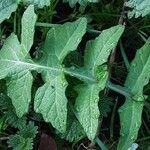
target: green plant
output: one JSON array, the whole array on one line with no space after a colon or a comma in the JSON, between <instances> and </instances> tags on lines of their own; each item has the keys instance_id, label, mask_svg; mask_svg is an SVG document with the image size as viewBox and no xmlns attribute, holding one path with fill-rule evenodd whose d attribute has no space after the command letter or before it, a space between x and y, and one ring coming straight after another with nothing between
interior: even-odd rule
<instances>
[{"instance_id":1,"label":"green plant","mask_svg":"<svg viewBox=\"0 0 150 150\"><path fill-rule=\"evenodd\" d=\"M88 42L86 49L84 63L85 61L84 67L80 68L75 68L74 66L70 68L65 68L61 65L64 59L68 53L76 49L80 41L86 30L86 18L81 18L73 23L67 23L63 25L57 25L48 32L46 40L43 49L44 54L42 58L37 61L33 61L30 57L28 53L33 42L34 27L36 16L33 12L34 8L31 4L28 8L24 14L22 21L22 28L21 45L16 37L13 33L6 41L0 53L0 64L1 69L0 78L2 79L8 76L7 85L8 95L11 99L16 111L18 117L22 117L28 110L29 104L31 100L31 90L33 79L32 75L30 71L35 70L40 73L41 73L45 84L37 90L35 97L34 108L35 111L42 114L46 122L50 122L56 129L63 133L66 129L67 107L67 100L65 95L65 91L68 83L65 78L65 74L70 74L68 75L74 76L84 81L84 84L78 86L76 89L81 89L76 92L78 92L78 96L76 101L75 108L77 112L78 119L85 131L90 140L94 140L97 130L99 117L98 102L99 98L98 95L99 91L104 89L107 79L107 70L105 65L102 65L106 62L110 52L116 45L124 29L124 26L116 26L102 32L99 37L95 40ZM29 23L25 21L30 21L30 27L27 26ZM83 120L86 115L88 120ZM89 101L84 102L85 99ZM16 93L13 91L19 91Z\"/></svg>"},{"instance_id":2,"label":"green plant","mask_svg":"<svg viewBox=\"0 0 150 150\"><path fill-rule=\"evenodd\" d=\"M38 136L40 142L41 134L44 132L42 128L46 126L46 130L50 131L57 134L59 138L64 139L62 143L66 140L73 143L71 148L76 148L81 141L84 146L84 139L91 142L87 147L92 148L97 146L104 150L111 149L126 150L132 147L134 142L138 142L139 146L143 144L143 138L149 139L149 135L145 134L145 130L150 135L150 130L147 124L149 121L149 100L149 96L150 62L149 55L150 40L148 38L149 33L147 29L149 25L148 11L149 1L132 0L121 2L117 0L109 2L106 0L90 0L86 1L76 0L64 0L63 2L55 0L5 0L0 1L0 29L1 33L0 68L0 147L7 146L15 150L29 150L33 148L35 142L35 137ZM70 4L68 12L60 13L61 7L68 8ZM120 122L114 120L119 119L117 115L117 108L119 111ZM130 19L134 16L136 18L141 16L146 18L139 19ZM126 49L132 50L132 54L126 53ZM109 132L110 137L105 136L105 132ZM120 141L115 145L111 144L117 140ZM125 97L125 103L119 101ZM121 125L120 136L118 136L119 128ZM128 19L126 16L126 7L128 11ZM116 25L117 20L119 16L119 25ZM135 50L144 44L139 50ZM114 134L114 128L118 130ZM124 25L127 21L126 29ZM143 111L146 116L142 116ZM120 39L123 33L123 37Z\"/></svg>"},{"instance_id":3,"label":"green plant","mask_svg":"<svg viewBox=\"0 0 150 150\"><path fill-rule=\"evenodd\" d=\"M5 95L0 95L0 103L1 113L3 113L3 118L2 116L3 122L3 123L0 129L0 131L6 130L4 129L8 127L6 126L10 126L14 128L19 130L16 134L12 135L10 135L8 139L8 143L9 147L11 147L15 150L19 150L23 149L25 150L29 150L33 148L33 138L34 140L36 133L37 135L37 127L33 125L35 124L33 122L29 122L27 125L27 119L24 115L22 118L20 118L16 115L15 110L11 102L10 98Z\"/></svg>"},{"instance_id":4,"label":"green plant","mask_svg":"<svg viewBox=\"0 0 150 150\"><path fill-rule=\"evenodd\" d=\"M20 149L27 150L32 150L33 148L33 140L35 137L37 133L37 126L36 128L32 122L28 122L30 123L27 125L24 124L24 125L20 127L18 132L16 133L18 134L12 135L10 136L9 139L8 143L10 147L11 147L15 150L22 150Z\"/></svg>"}]
</instances>

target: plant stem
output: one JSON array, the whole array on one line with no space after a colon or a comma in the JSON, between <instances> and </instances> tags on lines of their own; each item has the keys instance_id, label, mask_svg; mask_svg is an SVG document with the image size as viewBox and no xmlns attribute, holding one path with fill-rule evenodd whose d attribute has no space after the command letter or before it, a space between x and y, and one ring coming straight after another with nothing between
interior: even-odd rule
<instances>
[{"instance_id":1,"label":"plant stem","mask_svg":"<svg viewBox=\"0 0 150 150\"><path fill-rule=\"evenodd\" d=\"M118 102L118 97L115 102L115 104L113 108L111 119L110 124L110 139L113 139L114 134L113 129L114 131L114 122L116 110Z\"/></svg>"},{"instance_id":2,"label":"plant stem","mask_svg":"<svg viewBox=\"0 0 150 150\"><path fill-rule=\"evenodd\" d=\"M96 140L96 142L101 149L102 150L108 150L108 149L101 140L97 137Z\"/></svg>"},{"instance_id":3,"label":"plant stem","mask_svg":"<svg viewBox=\"0 0 150 150\"><path fill-rule=\"evenodd\" d=\"M126 88L119 85L112 84L109 80L106 85L106 87L112 90L113 91L125 96L126 97L131 97L131 94L130 93Z\"/></svg>"},{"instance_id":4,"label":"plant stem","mask_svg":"<svg viewBox=\"0 0 150 150\"><path fill-rule=\"evenodd\" d=\"M14 18L14 24L13 29L15 34L17 31L17 15L15 11Z\"/></svg>"},{"instance_id":5,"label":"plant stem","mask_svg":"<svg viewBox=\"0 0 150 150\"><path fill-rule=\"evenodd\" d=\"M38 22L37 21L36 26L41 27L45 27L50 28L55 26L57 24L44 23Z\"/></svg>"},{"instance_id":6,"label":"plant stem","mask_svg":"<svg viewBox=\"0 0 150 150\"><path fill-rule=\"evenodd\" d=\"M122 41L120 41L120 48L121 52L125 65L127 69L128 71L130 66L130 65L127 57L124 49L122 43Z\"/></svg>"},{"instance_id":7,"label":"plant stem","mask_svg":"<svg viewBox=\"0 0 150 150\"><path fill-rule=\"evenodd\" d=\"M146 137L136 140L138 141L135 142L141 142L142 141L149 140L150 138L150 136Z\"/></svg>"}]
</instances>

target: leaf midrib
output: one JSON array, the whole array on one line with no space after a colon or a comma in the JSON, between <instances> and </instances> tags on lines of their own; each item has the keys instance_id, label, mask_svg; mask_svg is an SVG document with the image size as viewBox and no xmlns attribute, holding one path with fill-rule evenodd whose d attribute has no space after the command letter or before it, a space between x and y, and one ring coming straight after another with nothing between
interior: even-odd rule
<instances>
[{"instance_id":1,"label":"leaf midrib","mask_svg":"<svg viewBox=\"0 0 150 150\"><path fill-rule=\"evenodd\" d=\"M20 61L5 59L1 59L0 61L12 63L19 65L23 65L32 67L36 67L38 69L43 69L55 71L61 71L61 69L50 67L45 66L37 64L25 62L24 61ZM29 68L29 70L30 70L30 69ZM32 69L31 68L31 70L32 70Z\"/></svg>"},{"instance_id":2,"label":"leaf midrib","mask_svg":"<svg viewBox=\"0 0 150 150\"><path fill-rule=\"evenodd\" d=\"M23 65L31 67L35 67L31 69L29 67L29 70L33 70L40 69L54 71L59 72L63 72L72 76L74 76L78 78L85 79L83 80L89 81L95 83L96 81L97 80L93 77L80 74L76 72L74 72L70 70L68 72L68 69L62 68L57 68L46 66L41 65L27 62L21 61L12 60L6 59L1 59L0 62L4 63L2 62L14 63L16 65Z\"/></svg>"}]
</instances>

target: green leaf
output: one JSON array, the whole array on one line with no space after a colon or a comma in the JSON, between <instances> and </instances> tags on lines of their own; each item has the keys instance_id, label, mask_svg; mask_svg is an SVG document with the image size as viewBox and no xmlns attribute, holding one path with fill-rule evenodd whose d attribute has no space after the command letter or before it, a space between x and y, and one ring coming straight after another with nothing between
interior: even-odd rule
<instances>
[{"instance_id":1,"label":"green leaf","mask_svg":"<svg viewBox=\"0 0 150 150\"><path fill-rule=\"evenodd\" d=\"M143 108L144 102L144 98L145 100L143 93L143 89L146 84L148 84L150 77L150 53L149 49L150 45L150 39L149 39L142 48L138 50L134 59L131 64L130 70L125 83L125 87L131 92L132 96L131 98L127 98L125 103L120 109L121 129L121 135L118 147L118 150L124 150L128 149L135 140L136 140L141 123L141 116ZM127 120L128 117L128 122Z\"/></svg>"},{"instance_id":2,"label":"green leaf","mask_svg":"<svg viewBox=\"0 0 150 150\"><path fill-rule=\"evenodd\" d=\"M71 116L74 118L68 118L67 127L66 132L62 134L61 133L61 138L63 138L68 141L71 142L75 142L80 140L84 138L85 136L86 138L86 135L81 125L77 119L76 120L75 116Z\"/></svg>"},{"instance_id":3,"label":"green leaf","mask_svg":"<svg viewBox=\"0 0 150 150\"><path fill-rule=\"evenodd\" d=\"M32 4L36 5L40 8L43 8L45 6L50 6L50 4L51 0L21 0L26 4Z\"/></svg>"},{"instance_id":4,"label":"green leaf","mask_svg":"<svg viewBox=\"0 0 150 150\"><path fill-rule=\"evenodd\" d=\"M149 49L150 45L150 40L149 38L142 48L137 51L135 58L132 62L130 68L129 73L126 80L125 84L125 88L126 87L130 90L134 97L135 94L136 95L142 95L143 93L143 87L147 84L148 84L150 76L150 53Z\"/></svg>"},{"instance_id":5,"label":"green leaf","mask_svg":"<svg viewBox=\"0 0 150 150\"><path fill-rule=\"evenodd\" d=\"M12 99L12 102L15 108L18 117L22 117L24 114L28 112L29 102L30 104L31 98L31 90L33 79L32 75L29 70L30 66L27 62L29 57L28 55L27 57L27 52L29 51L33 41L34 27L36 16L34 12L34 8L33 6L29 6L25 12L23 16L23 18L22 23L27 23L25 20L29 19L32 25L30 26L25 25L25 28L23 24L22 24L23 28L22 31L26 34L23 38L24 33L22 33L22 42L23 49L21 46L16 36L17 35L12 34L6 41L1 51L0 52L1 53L0 58L0 63L1 61L0 68L1 68L0 79L7 77L5 76L9 77L7 81L8 92L8 96Z\"/></svg>"},{"instance_id":6,"label":"green leaf","mask_svg":"<svg viewBox=\"0 0 150 150\"><path fill-rule=\"evenodd\" d=\"M7 82L8 90L8 95L12 100L12 102L16 110L17 115L20 117L22 117L24 113L28 112L28 106L31 99L31 92L32 80L32 76L31 74L26 67L21 68L21 64L20 63L22 58L23 61L23 53L21 52L21 48L17 38L13 33L7 40L2 49L0 52L1 53L0 58L0 62L1 62L0 66L1 70L0 75L0 79L1 79L7 76L8 78L9 76L9 80L5 81Z\"/></svg>"},{"instance_id":7,"label":"green leaf","mask_svg":"<svg viewBox=\"0 0 150 150\"><path fill-rule=\"evenodd\" d=\"M116 45L118 41L124 30L124 26L120 25L118 25L113 27L112 27L108 29L102 31L102 33L94 40L92 40L87 43L85 55L85 67L90 70L93 69L93 71L99 66L106 62L111 51Z\"/></svg>"},{"instance_id":8,"label":"green leaf","mask_svg":"<svg viewBox=\"0 0 150 150\"><path fill-rule=\"evenodd\" d=\"M77 86L78 97L77 98L75 106L77 113L79 122L80 122L83 127L85 132L89 139L93 141L94 140L97 133L98 126L100 114L98 106L99 96L99 92L103 90L107 81L108 74L107 71L107 67L103 64L106 62L111 51L116 45L120 37L124 30L124 27L119 25L103 31L96 39L88 42L86 47L85 54L85 63L84 70L88 70L88 72L91 72L96 79L98 83L89 83Z\"/></svg>"},{"instance_id":9,"label":"green leaf","mask_svg":"<svg viewBox=\"0 0 150 150\"><path fill-rule=\"evenodd\" d=\"M111 112L111 108L113 105L113 98L107 96L103 94L100 94L100 100L99 105L100 113L101 117L106 117L109 115L107 114Z\"/></svg>"},{"instance_id":10,"label":"green leaf","mask_svg":"<svg viewBox=\"0 0 150 150\"><path fill-rule=\"evenodd\" d=\"M6 76L10 76L10 75L14 70L14 72L18 71L18 72L22 69L18 69L20 64L19 63L19 62L24 59L22 58L24 57L21 51L20 43L19 42L16 35L12 34L10 34L12 35L8 37L3 46L0 52L1 56L0 54L0 63L1 61L0 66L1 70L0 75L0 79L2 79L6 77Z\"/></svg>"},{"instance_id":11,"label":"green leaf","mask_svg":"<svg viewBox=\"0 0 150 150\"><path fill-rule=\"evenodd\" d=\"M60 43L58 40L54 41L56 37L51 37L52 41L47 40L45 44L44 50L45 54L39 63L34 63L29 56L25 54L21 47L20 43L18 41L17 37L13 34L7 39L0 53L0 64L1 70L0 75L0 79L7 77L9 77L7 81L8 89L8 94L12 100L12 102L16 110L17 115L20 117L27 112L29 104L31 98L32 76L30 72L32 70L36 70L42 73L43 80L47 83L41 88L40 88L38 92L42 90L47 84L52 91L54 90L50 86L54 84L54 88L56 89L56 95L54 94L56 100L55 102L62 100L61 107L63 106L63 112L59 113L58 117L61 122L56 122L55 117L52 121L50 116L47 120L51 120L51 123L61 131L61 132L65 130L66 121L65 117L67 113L66 108L67 101L65 97L65 89L67 85L65 78L64 79L63 69L60 62L57 57L57 56L63 60L62 55L59 55L59 52L61 52L60 48L62 48L63 52L67 55L70 51L75 50L82 37L86 30L86 21L84 18L72 23L66 23L70 26L66 28L66 24L60 25L61 31L64 34L63 26L66 31L71 37L65 35L68 39L67 41L63 36ZM49 43L54 42L55 46L58 45L59 51L52 45L52 47L49 47ZM61 92L62 97L58 97L59 93L57 92L62 88L62 94ZM53 109L57 110L59 108L57 103ZM73 30L75 25L78 34ZM78 39L78 43L76 40L73 42L69 40ZM47 106L51 107L52 102ZM32 7L30 5L26 11ZM45 116L45 111L41 113ZM55 29L51 29L50 32L55 30ZM57 25L56 32L59 27ZM71 28L72 34L69 31ZM62 43L63 47L60 47ZM17 90L19 92L13 92ZM45 103L45 100L41 101ZM55 116L55 111L53 111L53 112ZM57 55L55 55L55 50ZM61 72L63 74L60 76ZM65 57L64 53L63 57ZM36 110L39 108L35 108ZM61 83L57 82L60 81ZM61 33L58 34L61 35ZM53 77L56 76L56 78ZM64 115L64 117L61 116ZM35 102L36 104L36 99Z\"/></svg>"},{"instance_id":12,"label":"green leaf","mask_svg":"<svg viewBox=\"0 0 150 150\"><path fill-rule=\"evenodd\" d=\"M61 137L62 138L70 142L74 142L75 143L84 138L85 136L86 138L86 135L83 129L83 128L77 119L74 113L74 109L72 105L70 103L70 107L68 107L68 113L69 111L67 118L67 128L65 132L60 134L61 133L58 133ZM72 110L73 108L73 112Z\"/></svg>"},{"instance_id":13,"label":"green leaf","mask_svg":"<svg viewBox=\"0 0 150 150\"><path fill-rule=\"evenodd\" d=\"M4 117L8 125L12 126L10 127L18 128L24 126L22 125L26 123L26 117L23 116L22 118L18 118L18 117L15 112L14 107L12 110L8 110L4 113Z\"/></svg>"},{"instance_id":14,"label":"green leaf","mask_svg":"<svg viewBox=\"0 0 150 150\"><path fill-rule=\"evenodd\" d=\"M28 55L26 59L26 57L23 52L21 48L21 46L18 40L16 35L12 34L7 38L7 39L4 44L0 52L0 66L1 70L0 75L0 79L2 79L6 77L6 76L10 77L12 74L15 75L19 73L20 73L21 76L25 75L23 74L27 74L29 67L32 71L33 68L37 68L40 67L33 63L33 61L31 59L30 60Z\"/></svg>"},{"instance_id":15,"label":"green leaf","mask_svg":"<svg viewBox=\"0 0 150 150\"><path fill-rule=\"evenodd\" d=\"M60 75L49 79L50 81L46 83L41 87L38 90L35 97L35 103L34 108L35 106L35 111L39 113L42 113L43 117L46 122L51 122L53 126L61 132L63 132L66 130L67 112L67 99L65 95L65 91L67 86L67 83L64 77L64 75Z\"/></svg>"},{"instance_id":16,"label":"green leaf","mask_svg":"<svg viewBox=\"0 0 150 150\"><path fill-rule=\"evenodd\" d=\"M16 133L18 134L25 138L29 138L33 139L37 136L36 135L38 132L37 133L38 127L34 126L34 123L33 122L29 122L26 126L26 124L23 124L23 125L19 127L19 131Z\"/></svg>"},{"instance_id":17,"label":"green leaf","mask_svg":"<svg viewBox=\"0 0 150 150\"><path fill-rule=\"evenodd\" d=\"M73 23L67 23L63 25L58 25L53 28L48 32L47 36L43 50L44 51L44 55L42 59L40 61L40 65L44 65L56 69L51 71L49 70L45 70L41 72L43 78L46 83L41 87L38 90L35 96L35 103L34 107L35 111L42 114L46 122L51 122L51 123L56 129L62 133L65 132L66 128L67 114L67 99L65 95L65 93L67 85L68 85L64 75L63 70L62 64L61 64L68 53L76 49L83 36L86 31L86 25L87 23L85 18L81 18L79 19Z\"/></svg>"},{"instance_id":18,"label":"green leaf","mask_svg":"<svg viewBox=\"0 0 150 150\"><path fill-rule=\"evenodd\" d=\"M33 148L33 140L30 138L28 138L26 139L21 136L16 134L17 135L12 135L9 137L9 141L8 142L9 146L13 148L13 150L32 150Z\"/></svg>"},{"instance_id":19,"label":"green leaf","mask_svg":"<svg viewBox=\"0 0 150 150\"><path fill-rule=\"evenodd\" d=\"M16 11L18 5L17 0L1 0L0 3L0 22L1 24L4 20L9 18L12 12Z\"/></svg>"},{"instance_id":20,"label":"green leaf","mask_svg":"<svg viewBox=\"0 0 150 150\"><path fill-rule=\"evenodd\" d=\"M33 10L34 8L33 6L29 6L26 11L24 15L22 23L26 22L25 16L30 18L32 23L31 29L27 29L30 27L24 25L25 28L22 28L22 32L28 32L31 34L25 34L26 38L23 37L24 33L22 33L21 45L16 37L13 33L6 41L0 53L0 79L6 78L8 90L8 94L12 100L14 106L18 116L20 117L26 112L31 98L32 76L31 71L34 70L41 74L43 79L44 83L37 91L35 98L34 107L35 111L42 114L45 121L49 122L58 130L63 133L66 129L67 111L67 101L65 93L67 85L68 84L65 78L65 74L75 76L79 79L86 81L82 85L78 85L78 95L75 107L77 111L77 115L80 123L83 127L89 139L94 140L97 130L99 118L98 99L99 101L99 91L103 90L108 76L106 66L103 64L106 62L111 50L115 47L125 27L120 26L114 27L104 31L105 36L99 36L100 40L91 42L94 47L87 48L85 56L85 66L73 72L72 70L64 68L63 62L66 56L72 51L76 50L82 38L86 31L87 22L85 18L81 18L76 21L72 23L66 23L62 25L57 25L50 29L47 36L43 49L43 55L41 59L36 62L33 61L28 53L32 45L33 41L33 35L34 31L33 27L35 23L36 17ZM93 51L92 59L87 53L92 53L89 51ZM88 65L90 64L89 60L94 64L90 66ZM105 59L103 62L99 62L98 59L102 60ZM99 58L94 59L97 54ZM106 51L100 54L99 56L100 51ZM100 44L100 48L98 43L104 41ZM111 35L112 39L109 39ZM87 121L86 116L89 120ZM110 32L112 34L107 34ZM101 44L103 45L101 48ZM107 48L107 44L109 45Z\"/></svg>"},{"instance_id":21,"label":"green leaf","mask_svg":"<svg viewBox=\"0 0 150 150\"><path fill-rule=\"evenodd\" d=\"M83 127L86 134L91 141L93 141L97 133L98 126L99 122L99 118L100 114L98 106L99 96L99 91L104 89L106 81L107 81L107 74L102 81L101 79L101 85L98 86L97 84L87 84L81 85L76 88L79 95L78 96L76 100L75 108L76 108L78 119L81 124Z\"/></svg>"},{"instance_id":22,"label":"green leaf","mask_svg":"<svg viewBox=\"0 0 150 150\"><path fill-rule=\"evenodd\" d=\"M7 127L7 125L4 117L1 116L0 119L0 132L4 131Z\"/></svg>"},{"instance_id":23,"label":"green leaf","mask_svg":"<svg viewBox=\"0 0 150 150\"><path fill-rule=\"evenodd\" d=\"M32 5L30 6L29 6L27 10L25 12L22 18L22 29L21 40L21 44L26 53L28 53L30 49L33 44L34 34L34 29L37 18L36 14L34 12L34 6Z\"/></svg>"},{"instance_id":24,"label":"green leaf","mask_svg":"<svg viewBox=\"0 0 150 150\"><path fill-rule=\"evenodd\" d=\"M140 102L134 101L135 100L128 98L130 99L126 99L126 101L124 105L120 108L119 112L120 116L121 128L120 137L121 135L118 146L118 150L127 150L134 142L137 138L139 129L141 125L141 119L143 107L144 103L139 101Z\"/></svg>"},{"instance_id":25,"label":"green leaf","mask_svg":"<svg viewBox=\"0 0 150 150\"><path fill-rule=\"evenodd\" d=\"M132 9L132 10L128 12L128 17L131 18L134 16L136 17L134 18L137 18L141 16L143 17L149 14L150 14L150 1L148 0L130 0L126 3L126 7L127 6L134 9Z\"/></svg>"},{"instance_id":26,"label":"green leaf","mask_svg":"<svg viewBox=\"0 0 150 150\"><path fill-rule=\"evenodd\" d=\"M80 68L76 68L73 66L69 68L65 68L65 73L66 73L81 80L82 81L84 81L86 83L95 83L96 81L95 82L95 77L92 75L90 70L84 70L86 69L82 67Z\"/></svg>"},{"instance_id":27,"label":"green leaf","mask_svg":"<svg viewBox=\"0 0 150 150\"><path fill-rule=\"evenodd\" d=\"M8 142L9 146L13 148L13 150L32 150L33 148L33 140L35 137L37 133L37 126L36 128L32 122L28 122L30 123L27 125L23 124L25 125L21 126L21 128L19 128L19 132L18 130L17 134L9 136L9 140Z\"/></svg>"},{"instance_id":28,"label":"green leaf","mask_svg":"<svg viewBox=\"0 0 150 150\"><path fill-rule=\"evenodd\" d=\"M0 110L3 111L8 109L12 110L13 108L13 106L9 97L4 94L1 93L0 96L0 107L1 109Z\"/></svg>"},{"instance_id":29,"label":"green leaf","mask_svg":"<svg viewBox=\"0 0 150 150\"><path fill-rule=\"evenodd\" d=\"M25 114L23 113L27 113L28 111L29 104L31 100L31 91L33 79L32 74L28 71L22 71L15 74L10 77L12 78L7 79L7 91L8 95L12 100L13 105L15 106L16 112L19 118L20 117L21 117ZM14 92L15 91L17 92Z\"/></svg>"},{"instance_id":30,"label":"green leaf","mask_svg":"<svg viewBox=\"0 0 150 150\"><path fill-rule=\"evenodd\" d=\"M26 123L26 117L23 116L22 118L18 118L18 117L15 112L15 110L12 104L11 99L7 96L3 94L0 94L0 108L2 115L4 119L7 124L13 126L11 127L17 128L21 126Z\"/></svg>"},{"instance_id":31,"label":"green leaf","mask_svg":"<svg viewBox=\"0 0 150 150\"><path fill-rule=\"evenodd\" d=\"M70 142L76 141L80 140L85 137L85 133L82 127L78 121L76 120L75 120L71 123L70 127L63 136L63 138L64 138Z\"/></svg>"},{"instance_id":32,"label":"green leaf","mask_svg":"<svg viewBox=\"0 0 150 150\"><path fill-rule=\"evenodd\" d=\"M66 23L63 25L57 25L51 29L48 33L47 38L45 44L45 53L48 53L52 55L56 55L59 61L62 63L62 62L69 52L76 50L78 45L79 44L81 40L83 35L85 34L86 30L87 21L86 18L81 18L76 21L77 22L71 23ZM51 49L51 51L48 50ZM52 42L49 42L50 41Z\"/></svg>"}]
</instances>

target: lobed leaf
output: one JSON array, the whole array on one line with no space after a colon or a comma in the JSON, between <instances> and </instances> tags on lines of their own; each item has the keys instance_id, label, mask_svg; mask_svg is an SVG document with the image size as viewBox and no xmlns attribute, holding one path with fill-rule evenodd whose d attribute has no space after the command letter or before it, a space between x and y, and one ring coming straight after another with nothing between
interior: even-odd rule
<instances>
[{"instance_id":1,"label":"lobed leaf","mask_svg":"<svg viewBox=\"0 0 150 150\"><path fill-rule=\"evenodd\" d=\"M24 124L20 129L19 127L19 132L18 130L17 134L9 136L9 140L8 141L9 147L12 147L13 149L14 150L32 150L33 148L33 140L36 136L37 132L37 128L38 127L34 126L35 125L31 122L30 121L28 125Z\"/></svg>"},{"instance_id":2,"label":"lobed leaf","mask_svg":"<svg viewBox=\"0 0 150 150\"><path fill-rule=\"evenodd\" d=\"M12 34L6 41L1 51L0 52L0 69L1 67L0 79L7 77L8 77L7 83L8 95L12 100L12 104L14 105L18 117L22 117L24 114L28 112L29 102L30 104L31 98L31 91L33 79L31 72L30 74L31 64L27 61L31 61L30 57L27 52L29 51L33 40L34 39L30 39L33 38L34 28L36 17L35 13L34 12L34 6L30 5L24 13L22 23L25 23L25 20L29 19L30 23L31 21L32 23L30 27L27 28L22 25L23 27L22 31L26 33L29 31L29 33L24 37L23 38L23 44L22 42L23 48L21 45L18 40L16 35ZM25 43L25 39L28 39L28 43L27 40Z\"/></svg>"},{"instance_id":3,"label":"lobed leaf","mask_svg":"<svg viewBox=\"0 0 150 150\"><path fill-rule=\"evenodd\" d=\"M85 132L89 139L93 141L94 140L97 133L98 126L100 114L98 106L99 98L99 92L103 90L107 81L108 75L107 71L107 67L103 64L106 62L111 51L116 45L120 37L124 30L124 27L119 25L103 31L99 36L99 37L94 40L88 42L85 52L85 64L84 69L91 73L95 78L97 82L97 83L89 83L77 86L78 97L77 98L75 106L77 113L79 122L80 122L83 127Z\"/></svg>"},{"instance_id":4,"label":"lobed leaf","mask_svg":"<svg viewBox=\"0 0 150 150\"><path fill-rule=\"evenodd\" d=\"M37 62L33 61L28 53L33 43L34 27L36 20L36 16L34 12L34 5L29 6L24 14L22 21L22 33L21 42L20 44L17 38L13 33L6 41L0 53L0 79L7 78L8 95L9 95L15 108L17 114L20 118L27 112L28 108L31 98L31 90L33 79L31 71L34 70L41 74L44 82L44 85L39 88L35 96L34 107L35 111L42 114L45 121L51 123L58 131L62 133L66 131L67 113L67 99L65 95L66 88L68 84L65 78L65 73L75 76L80 79L84 81L84 84L78 86L78 95L75 106L77 113L79 121L87 135L90 140L94 140L97 130L99 118L100 113L99 112L98 104L99 98L99 91L103 90L105 86L108 77L106 66L103 64L106 62L111 50L115 47L124 29L124 26L116 26L102 32L102 34L94 41L90 41L86 48L85 55L85 66L79 69L72 70L68 68L64 68L63 64L62 64L66 56L72 51L76 50L78 45L86 31L87 22L85 18L81 18L76 21L72 23L66 23L62 25L57 25L50 29L47 36L43 49L43 55L41 59ZM23 23L28 23L27 18L29 18L31 23L31 27Z\"/></svg>"},{"instance_id":5,"label":"lobed leaf","mask_svg":"<svg viewBox=\"0 0 150 150\"><path fill-rule=\"evenodd\" d=\"M31 99L31 93L32 79L33 81L32 76L28 69L29 67L26 65L21 65L22 60L24 60L24 57L22 52L21 51L21 47L19 44L17 37L13 34L7 39L1 51L0 52L0 66L1 70L0 75L0 79L5 78L6 76L10 78L5 82L7 82L8 90L8 94L9 96L12 100L12 102L16 110L17 115L20 117L22 117L24 113L28 112L28 106Z\"/></svg>"},{"instance_id":6,"label":"lobed leaf","mask_svg":"<svg viewBox=\"0 0 150 150\"><path fill-rule=\"evenodd\" d=\"M21 136L16 134L17 135L11 135L9 138L9 142L8 140L9 147L12 147L13 149L14 150L22 150L20 149L27 150L32 150L33 148L33 139L29 138L26 138L25 140L25 138Z\"/></svg>"},{"instance_id":7,"label":"lobed leaf","mask_svg":"<svg viewBox=\"0 0 150 150\"><path fill-rule=\"evenodd\" d=\"M71 23L67 23L63 25L58 25L53 28L48 32L47 36L43 50L44 54L43 58L40 60L40 64L50 67L52 67L56 70L48 71L50 70L45 70L41 72L43 78L46 83L41 87L38 90L35 97L35 103L34 107L35 111L42 114L46 122L51 122L54 127L62 133L65 132L66 128L67 116L67 99L65 95L66 88L68 84L64 76L62 63L64 59L70 51L76 50L76 49L82 37L86 31L86 26L87 22L85 18L81 18L76 21L77 22Z\"/></svg>"}]
</instances>

